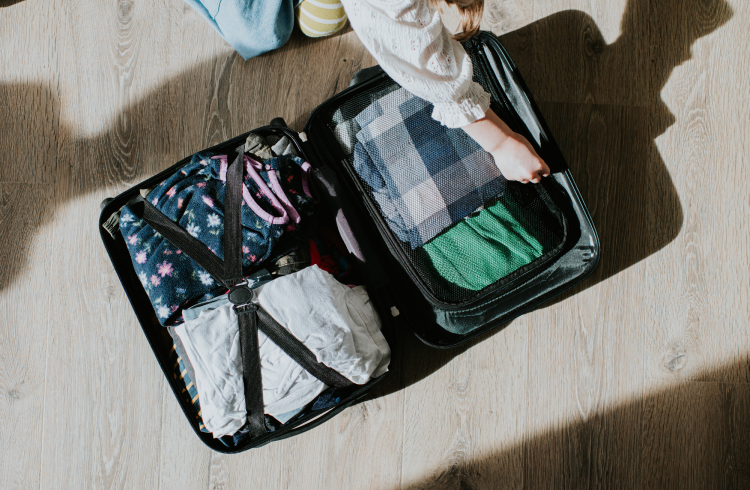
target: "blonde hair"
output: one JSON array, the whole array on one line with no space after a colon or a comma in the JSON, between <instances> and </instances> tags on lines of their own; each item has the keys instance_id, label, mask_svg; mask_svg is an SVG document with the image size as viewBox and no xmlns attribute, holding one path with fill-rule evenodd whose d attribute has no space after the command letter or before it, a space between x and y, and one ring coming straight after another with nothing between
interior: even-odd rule
<instances>
[{"instance_id":1,"label":"blonde hair","mask_svg":"<svg viewBox=\"0 0 750 490\"><path fill-rule=\"evenodd\" d=\"M479 31L480 24L482 17L484 4L484 0L431 0L438 9L441 2L450 5L455 5L458 9L461 18L460 27L462 31L454 36L455 40L462 41L468 39Z\"/></svg>"}]
</instances>

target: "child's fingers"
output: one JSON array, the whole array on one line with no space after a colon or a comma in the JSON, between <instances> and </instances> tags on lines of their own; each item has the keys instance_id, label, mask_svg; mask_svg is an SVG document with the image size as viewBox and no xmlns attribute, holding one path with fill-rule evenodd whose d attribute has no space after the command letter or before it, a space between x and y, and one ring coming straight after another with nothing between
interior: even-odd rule
<instances>
[{"instance_id":1,"label":"child's fingers","mask_svg":"<svg viewBox=\"0 0 750 490\"><path fill-rule=\"evenodd\" d=\"M549 168L543 160L538 159L540 166L539 170L533 172L530 178L530 182L535 184L541 182L541 178L548 176L550 172Z\"/></svg>"},{"instance_id":2,"label":"child's fingers","mask_svg":"<svg viewBox=\"0 0 750 490\"><path fill-rule=\"evenodd\" d=\"M541 174L544 178L545 177L549 176L551 172L547 164L542 160L540 160L542 165Z\"/></svg>"}]
</instances>

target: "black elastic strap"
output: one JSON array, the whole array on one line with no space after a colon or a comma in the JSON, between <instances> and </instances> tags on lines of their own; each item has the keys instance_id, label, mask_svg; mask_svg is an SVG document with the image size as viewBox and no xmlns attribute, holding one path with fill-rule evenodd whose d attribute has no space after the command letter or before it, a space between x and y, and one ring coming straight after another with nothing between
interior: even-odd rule
<instances>
[{"instance_id":1,"label":"black elastic strap","mask_svg":"<svg viewBox=\"0 0 750 490\"><path fill-rule=\"evenodd\" d=\"M242 260L242 227L241 216L244 158L244 144L227 156L228 166L226 174L226 185L225 189L223 249L224 253L224 277L227 283L234 285L239 283L243 279Z\"/></svg>"},{"instance_id":2,"label":"black elastic strap","mask_svg":"<svg viewBox=\"0 0 750 490\"><path fill-rule=\"evenodd\" d=\"M262 384L261 363L259 350L257 306L251 304L235 306L238 319L243 370L243 377L248 427L252 437L257 437L266 433ZM224 261L224 276L227 283L234 285L243 280L242 255L242 229L241 214L244 167L244 144L227 156L228 168L227 166L224 208L224 232L223 239Z\"/></svg>"},{"instance_id":3,"label":"black elastic strap","mask_svg":"<svg viewBox=\"0 0 750 490\"><path fill-rule=\"evenodd\" d=\"M261 364L259 352L258 325L255 305L234 306L238 319L243 375L245 402L246 400L247 422L253 438L266 433L262 387Z\"/></svg>"},{"instance_id":4,"label":"black elastic strap","mask_svg":"<svg viewBox=\"0 0 750 490\"><path fill-rule=\"evenodd\" d=\"M328 386L338 389L350 387L353 383L336 371L322 363L318 362L314 354L301 342L277 322L266 312L262 309L257 309L258 326L263 333L273 342L278 346L296 362L307 371Z\"/></svg>"},{"instance_id":5,"label":"black elastic strap","mask_svg":"<svg viewBox=\"0 0 750 490\"><path fill-rule=\"evenodd\" d=\"M253 438L266 433L258 334L257 306L251 304L235 306L238 320L243 371L244 392L245 396L248 428ZM224 276L228 284L237 284L243 279L242 258L242 228L241 215L244 160L244 144L227 156L228 168L227 166L224 208L224 233L223 238L224 260Z\"/></svg>"},{"instance_id":6,"label":"black elastic strap","mask_svg":"<svg viewBox=\"0 0 750 490\"><path fill-rule=\"evenodd\" d=\"M183 228L166 216L150 202L139 195L129 201L128 205L136 216L144 221L176 247L195 261L212 276L228 287L234 285L224 280L224 262L210 251L207 246L191 235Z\"/></svg>"},{"instance_id":7,"label":"black elastic strap","mask_svg":"<svg viewBox=\"0 0 750 490\"><path fill-rule=\"evenodd\" d=\"M220 259L202 243L173 221L140 195L131 200L128 204L138 218L142 219L175 246L179 248L215 278L227 287L237 285L243 278L241 253L242 235L241 211L244 162L244 144L228 157L226 180L224 239L224 262ZM253 438L266 433L258 334L259 328L277 345L304 369L328 386L338 389L350 387L354 384L336 371L318 362L314 354L301 342L264 311L253 304L235 306L239 328L244 388L248 425Z\"/></svg>"}]
</instances>

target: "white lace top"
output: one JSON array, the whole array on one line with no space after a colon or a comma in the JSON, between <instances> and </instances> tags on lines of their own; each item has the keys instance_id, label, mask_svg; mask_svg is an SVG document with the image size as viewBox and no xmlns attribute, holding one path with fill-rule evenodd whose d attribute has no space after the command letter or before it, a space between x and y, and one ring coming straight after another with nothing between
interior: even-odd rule
<instances>
[{"instance_id":1,"label":"white lace top","mask_svg":"<svg viewBox=\"0 0 750 490\"><path fill-rule=\"evenodd\" d=\"M358 37L388 75L412 93L434 104L433 118L449 127L461 127L482 118L489 107L490 97L479 84L472 81L472 63L462 46L452 38L451 34L444 26L437 10L432 7L430 0L340 0Z\"/></svg>"}]
</instances>

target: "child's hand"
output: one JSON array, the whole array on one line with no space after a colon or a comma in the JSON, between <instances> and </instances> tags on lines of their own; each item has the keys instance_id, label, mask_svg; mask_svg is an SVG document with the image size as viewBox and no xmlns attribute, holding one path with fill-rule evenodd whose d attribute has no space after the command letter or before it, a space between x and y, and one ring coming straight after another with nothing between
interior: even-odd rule
<instances>
[{"instance_id":1,"label":"child's hand","mask_svg":"<svg viewBox=\"0 0 750 490\"><path fill-rule=\"evenodd\" d=\"M513 133L506 138L496 149L490 152L492 155L496 165L506 179L519 181L523 183L539 183L542 177L548 176L550 172L549 168L543 160L537 154L526 138L517 133Z\"/></svg>"},{"instance_id":2,"label":"child's hand","mask_svg":"<svg viewBox=\"0 0 750 490\"><path fill-rule=\"evenodd\" d=\"M537 154L526 138L519 134L514 132L490 109L482 119L462 128L468 134L493 156L496 165L507 180L514 180L526 183L530 182L537 183L550 174L550 169L546 164Z\"/></svg>"}]
</instances>

